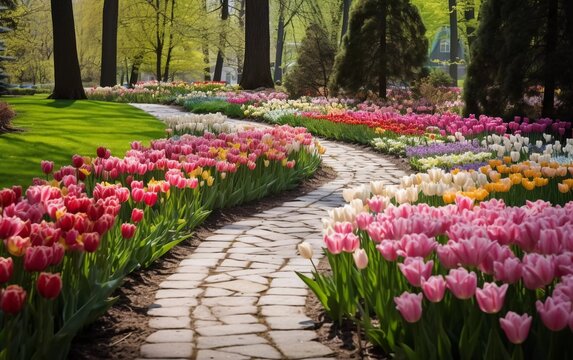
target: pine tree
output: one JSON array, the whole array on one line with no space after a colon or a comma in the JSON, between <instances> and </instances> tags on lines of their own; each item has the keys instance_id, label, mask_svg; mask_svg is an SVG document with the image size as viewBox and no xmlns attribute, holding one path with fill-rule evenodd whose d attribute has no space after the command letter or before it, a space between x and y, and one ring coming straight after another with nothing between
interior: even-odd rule
<instances>
[{"instance_id":1,"label":"pine tree","mask_svg":"<svg viewBox=\"0 0 573 360\"><path fill-rule=\"evenodd\" d=\"M483 3L480 16L481 20L471 51L471 58L465 92L467 113L484 113L509 117L524 114L528 106L524 100L524 96L531 87L541 86L545 89L541 116L573 118L573 65L573 38L571 14L572 10L571 0L487 0ZM554 106L557 89L562 92L563 105L555 110Z\"/></svg>"},{"instance_id":2,"label":"pine tree","mask_svg":"<svg viewBox=\"0 0 573 360\"><path fill-rule=\"evenodd\" d=\"M331 87L335 91L340 89L349 93L356 93L362 91L376 90L381 98L385 98L387 82L401 82L413 80L420 71L426 59L428 46L427 40L424 35L425 29L418 11L408 0L361 0L355 4L352 11L348 33L343 40L342 49L337 56L335 62L333 79Z\"/></svg>"},{"instance_id":3,"label":"pine tree","mask_svg":"<svg viewBox=\"0 0 573 360\"><path fill-rule=\"evenodd\" d=\"M336 51L327 32L323 28L316 24L312 24L308 27L305 37L300 44L299 55L296 65L286 76L285 85L290 95L298 97L305 95L328 95L326 90L332 70Z\"/></svg>"}]
</instances>

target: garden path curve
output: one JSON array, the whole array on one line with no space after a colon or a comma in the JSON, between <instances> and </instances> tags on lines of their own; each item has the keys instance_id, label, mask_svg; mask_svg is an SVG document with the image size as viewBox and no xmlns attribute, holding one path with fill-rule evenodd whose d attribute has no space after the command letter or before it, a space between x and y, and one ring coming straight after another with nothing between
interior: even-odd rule
<instances>
[{"instance_id":1,"label":"garden path curve","mask_svg":"<svg viewBox=\"0 0 573 360\"><path fill-rule=\"evenodd\" d=\"M314 247L315 264L320 260L322 243L321 218L327 216L327 210L343 205L342 189L375 180L396 183L405 174L382 156L347 145L326 141L320 141L327 150L322 162L337 172L336 179L303 196L266 211L246 216L243 220L222 227L200 244L190 256L182 261L176 271L160 285L155 302L148 311L150 328L156 329L141 347L140 355L142 359L302 359L317 359L334 355L330 349L316 341L313 321L305 315L305 305L308 289L294 272L311 273L311 263L297 255L297 245L305 240ZM139 105L135 106L159 118L183 114L178 108L160 105ZM243 124L248 122L230 119L229 121ZM258 123L248 123L258 126L266 126Z\"/></svg>"}]
</instances>

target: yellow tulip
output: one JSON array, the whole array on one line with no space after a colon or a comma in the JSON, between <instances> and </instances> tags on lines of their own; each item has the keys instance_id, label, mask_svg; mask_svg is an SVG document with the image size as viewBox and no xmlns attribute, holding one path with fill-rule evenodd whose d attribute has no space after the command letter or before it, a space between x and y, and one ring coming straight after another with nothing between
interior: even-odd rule
<instances>
[{"instance_id":1,"label":"yellow tulip","mask_svg":"<svg viewBox=\"0 0 573 360\"><path fill-rule=\"evenodd\" d=\"M548 184L549 180L548 178L538 177L537 177L532 180L534 181L536 186L539 187L546 186Z\"/></svg>"},{"instance_id":2,"label":"yellow tulip","mask_svg":"<svg viewBox=\"0 0 573 360\"><path fill-rule=\"evenodd\" d=\"M210 171L208 170L206 170L201 173L201 176L203 180L207 180L210 176Z\"/></svg>"},{"instance_id":3,"label":"yellow tulip","mask_svg":"<svg viewBox=\"0 0 573 360\"><path fill-rule=\"evenodd\" d=\"M455 201L456 195L456 194L452 192L448 192L443 194L443 199L444 203L449 204L453 203Z\"/></svg>"},{"instance_id":4,"label":"yellow tulip","mask_svg":"<svg viewBox=\"0 0 573 360\"><path fill-rule=\"evenodd\" d=\"M506 164L511 164L512 162L512 160L510 156L505 156L504 155L503 160Z\"/></svg>"},{"instance_id":5,"label":"yellow tulip","mask_svg":"<svg viewBox=\"0 0 573 360\"><path fill-rule=\"evenodd\" d=\"M491 159L493 160L489 160L489 163L488 161L490 167L493 168L497 166L502 164L502 161L497 159Z\"/></svg>"},{"instance_id":6,"label":"yellow tulip","mask_svg":"<svg viewBox=\"0 0 573 360\"><path fill-rule=\"evenodd\" d=\"M535 189L535 183L534 181L530 181L526 179L523 179L522 181L522 185L525 189L530 191L534 189Z\"/></svg>"},{"instance_id":7,"label":"yellow tulip","mask_svg":"<svg viewBox=\"0 0 573 360\"><path fill-rule=\"evenodd\" d=\"M214 181L214 177L210 176L205 180L207 180L207 184L209 187L213 185Z\"/></svg>"},{"instance_id":8,"label":"yellow tulip","mask_svg":"<svg viewBox=\"0 0 573 360\"><path fill-rule=\"evenodd\" d=\"M571 178L567 179L564 179L562 182L568 186L570 187L568 188L573 188L573 179Z\"/></svg>"},{"instance_id":9,"label":"yellow tulip","mask_svg":"<svg viewBox=\"0 0 573 360\"><path fill-rule=\"evenodd\" d=\"M516 185L520 184L523 178L523 176L522 175L518 173L514 173L514 174L509 175L509 179L511 180L514 185Z\"/></svg>"}]
</instances>

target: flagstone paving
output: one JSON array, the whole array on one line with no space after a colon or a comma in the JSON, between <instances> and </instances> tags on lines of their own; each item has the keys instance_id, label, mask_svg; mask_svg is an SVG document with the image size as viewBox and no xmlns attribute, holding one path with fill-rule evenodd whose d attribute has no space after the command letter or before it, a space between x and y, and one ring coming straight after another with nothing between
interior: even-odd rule
<instances>
[{"instance_id":1,"label":"flagstone paving","mask_svg":"<svg viewBox=\"0 0 573 360\"><path fill-rule=\"evenodd\" d=\"M375 180L396 184L405 173L381 156L352 146L328 141L320 141L327 150L322 162L337 172L336 179L305 195L269 210L247 216L242 220L222 227L200 244L193 254L181 262L177 271L161 284L154 303L148 311L150 327L156 330L141 348L141 359L316 359L333 357L331 349L317 342L313 320L305 315L305 304L308 290L295 272L310 274L313 264L297 255L297 245L306 240L314 249L314 264L322 258L321 219L327 215L327 210L343 205L342 189ZM182 114L178 108L158 105L137 105L158 118Z\"/></svg>"}]
</instances>

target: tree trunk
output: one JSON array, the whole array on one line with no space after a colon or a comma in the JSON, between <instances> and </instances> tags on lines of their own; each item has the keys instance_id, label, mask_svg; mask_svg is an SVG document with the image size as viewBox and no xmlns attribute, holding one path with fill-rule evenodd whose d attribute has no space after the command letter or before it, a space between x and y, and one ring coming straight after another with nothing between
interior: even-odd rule
<instances>
[{"instance_id":1,"label":"tree trunk","mask_svg":"<svg viewBox=\"0 0 573 360\"><path fill-rule=\"evenodd\" d=\"M340 42L342 43L342 40L346 33L348 29L349 19L350 14L351 0L343 0L343 5L342 14L343 12L342 26Z\"/></svg>"},{"instance_id":2,"label":"tree trunk","mask_svg":"<svg viewBox=\"0 0 573 360\"><path fill-rule=\"evenodd\" d=\"M129 80L129 84L130 88L134 88L135 83L136 85L139 79L139 69L143 61L143 54L140 53L135 56L131 69L131 72Z\"/></svg>"},{"instance_id":3,"label":"tree trunk","mask_svg":"<svg viewBox=\"0 0 573 360\"><path fill-rule=\"evenodd\" d=\"M169 20L170 25L169 42L168 41L167 53L163 77L163 82L168 82L169 78L170 65L172 57L172 52L174 47L173 42L173 32L174 16L175 12L174 11L176 4L176 0L172 0L171 7L170 22Z\"/></svg>"},{"instance_id":4,"label":"tree trunk","mask_svg":"<svg viewBox=\"0 0 573 360\"><path fill-rule=\"evenodd\" d=\"M243 89L251 90L263 87L266 88L273 88L274 86L271 75L270 66L270 42L269 19L269 0L246 0L245 60L241 82L240 84Z\"/></svg>"},{"instance_id":5,"label":"tree trunk","mask_svg":"<svg viewBox=\"0 0 573 360\"><path fill-rule=\"evenodd\" d=\"M157 82L161 80L162 69L163 41L161 33L160 20L161 20L160 7L160 0L155 0L155 13L156 35L156 46L155 50L156 60L156 76Z\"/></svg>"},{"instance_id":6,"label":"tree trunk","mask_svg":"<svg viewBox=\"0 0 573 360\"><path fill-rule=\"evenodd\" d=\"M279 9L279 15L277 33L277 40L275 57L274 76L274 80L276 84L282 80L282 62L284 43L284 26L285 28L284 21L284 2L280 0Z\"/></svg>"},{"instance_id":7,"label":"tree trunk","mask_svg":"<svg viewBox=\"0 0 573 360\"><path fill-rule=\"evenodd\" d=\"M449 72L452 79L452 85L457 87L458 73L458 67L457 63L459 59L458 60L459 49L458 34L457 13L456 0L449 0L450 22L450 59Z\"/></svg>"},{"instance_id":8,"label":"tree trunk","mask_svg":"<svg viewBox=\"0 0 573 360\"><path fill-rule=\"evenodd\" d=\"M244 34L245 28L245 0L239 0L240 2L238 18L238 23L240 31L240 32ZM243 54L239 51L237 51L237 83L240 83L242 78L243 63L244 57L243 59Z\"/></svg>"},{"instance_id":9,"label":"tree trunk","mask_svg":"<svg viewBox=\"0 0 573 360\"><path fill-rule=\"evenodd\" d=\"M221 0L221 28L219 36L219 44L216 62L213 79L215 81L221 81L222 77L222 73L224 62L224 51L226 43L226 32L225 23L229 16L229 7L228 0Z\"/></svg>"},{"instance_id":10,"label":"tree trunk","mask_svg":"<svg viewBox=\"0 0 573 360\"><path fill-rule=\"evenodd\" d=\"M204 67L204 81L210 81L211 79L210 59L209 52L209 40L207 34L206 36L207 30L205 27L203 30L204 35L202 37L202 47ZM207 0L203 0L203 9L205 13L206 15L207 13Z\"/></svg>"},{"instance_id":11,"label":"tree trunk","mask_svg":"<svg viewBox=\"0 0 573 360\"><path fill-rule=\"evenodd\" d=\"M386 98L387 82L387 26L388 2L384 2L380 9L380 22L379 26L380 36L379 43L380 48L380 52L378 68L378 94L380 98L384 99Z\"/></svg>"},{"instance_id":12,"label":"tree trunk","mask_svg":"<svg viewBox=\"0 0 573 360\"><path fill-rule=\"evenodd\" d=\"M102 48L102 55L100 85L103 87L116 85L117 75L117 43L118 21L118 6L119 0L105 0L103 10Z\"/></svg>"},{"instance_id":13,"label":"tree trunk","mask_svg":"<svg viewBox=\"0 0 573 360\"><path fill-rule=\"evenodd\" d=\"M544 95L542 105L542 117L552 117L554 114L554 101L556 84L555 63L559 27L558 20L558 0L547 0L547 22L545 42L546 44L545 52L544 75Z\"/></svg>"},{"instance_id":14,"label":"tree trunk","mask_svg":"<svg viewBox=\"0 0 573 360\"><path fill-rule=\"evenodd\" d=\"M81 73L77 54L75 30L72 0L51 0L51 10L53 30L53 38L54 72L55 86L50 98L53 99L86 99L86 97L81 79Z\"/></svg>"}]
</instances>

